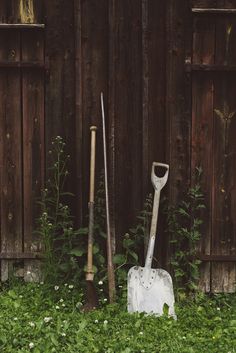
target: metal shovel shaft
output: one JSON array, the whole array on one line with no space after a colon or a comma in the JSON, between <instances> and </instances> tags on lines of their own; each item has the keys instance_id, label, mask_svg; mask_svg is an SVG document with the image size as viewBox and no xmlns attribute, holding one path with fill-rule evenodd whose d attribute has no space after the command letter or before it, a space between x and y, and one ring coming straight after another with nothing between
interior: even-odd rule
<instances>
[{"instance_id":1,"label":"metal shovel shaft","mask_svg":"<svg viewBox=\"0 0 236 353\"><path fill-rule=\"evenodd\" d=\"M153 256L154 248L155 247L156 231L158 218L158 214L160 197L160 190L155 190L154 196L154 200L153 205L151 227L150 232L150 236L149 240L147 253L145 263L145 267L147 268L151 268Z\"/></svg>"}]
</instances>

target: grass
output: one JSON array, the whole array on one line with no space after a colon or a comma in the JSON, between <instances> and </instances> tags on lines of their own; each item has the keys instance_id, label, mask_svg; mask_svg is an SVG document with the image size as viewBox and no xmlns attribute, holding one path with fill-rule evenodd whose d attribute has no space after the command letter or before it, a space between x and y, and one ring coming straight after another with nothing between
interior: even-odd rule
<instances>
[{"instance_id":1,"label":"grass","mask_svg":"<svg viewBox=\"0 0 236 353\"><path fill-rule=\"evenodd\" d=\"M187 301L179 303L176 307L178 318L177 322L167 317L146 316L142 314L130 314L126 312L125 304L106 305L102 304L100 309L86 314L80 312L82 297L82 291L70 285L62 285L51 289L43 284L16 284L2 288L0 295L0 353L47 353L51 352L62 353L96 352L117 353L196 353L236 353L236 295L215 295L211 298L203 295L193 302Z\"/></svg>"}]
</instances>

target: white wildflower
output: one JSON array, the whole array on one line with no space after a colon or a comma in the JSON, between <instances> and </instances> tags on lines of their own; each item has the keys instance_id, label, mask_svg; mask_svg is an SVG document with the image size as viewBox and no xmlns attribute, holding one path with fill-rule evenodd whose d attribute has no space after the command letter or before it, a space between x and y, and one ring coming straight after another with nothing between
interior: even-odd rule
<instances>
[{"instance_id":1,"label":"white wildflower","mask_svg":"<svg viewBox=\"0 0 236 353\"><path fill-rule=\"evenodd\" d=\"M121 285L117 286L120 288L123 288L123 286Z\"/></svg>"},{"instance_id":2,"label":"white wildflower","mask_svg":"<svg viewBox=\"0 0 236 353\"><path fill-rule=\"evenodd\" d=\"M67 287L68 285L69 284L65 283L64 286Z\"/></svg>"},{"instance_id":3,"label":"white wildflower","mask_svg":"<svg viewBox=\"0 0 236 353\"><path fill-rule=\"evenodd\" d=\"M64 301L62 298L58 301L61 303L65 302Z\"/></svg>"},{"instance_id":4,"label":"white wildflower","mask_svg":"<svg viewBox=\"0 0 236 353\"><path fill-rule=\"evenodd\" d=\"M106 302L107 302L107 298L104 298L103 301Z\"/></svg>"},{"instance_id":5,"label":"white wildflower","mask_svg":"<svg viewBox=\"0 0 236 353\"><path fill-rule=\"evenodd\" d=\"M143 335L143 332L139 332L140 335Z\"/></svg>"},{"instance_id":6,"label":"white wildflower","mask_svg":"<svg viewBox=\"0 0 236 353\"><path fill-rule=\"evenodd\" d=\"M67 334L63 332L61 335L61 336L65 337L66 335Z\"/></svg>"},{"instance_id":7,"label":"white wildflower","mask_svg":"<svg viewBox=\"0 0 236 353\"><path fill-rule=\"evenodd\" d=\"M55 306L56 310L59 310L61 308L57 305Z\"/></svg>"},{"instance_id":8,"label":"white wildflower","mask_svg":"<svg viewBox=\"0 0 236 353\"><path fill-rule=\"evenodd\" d=\"M59 290L59 286L55 285L57 286L54 286L54 289L55 291Z\"/></svg>"},{"instance_id":9,"label":"white wildflower","mask_svg":"<svg viewBox=\"0 0 236 353\"><path fill-rule=\"evenodd\" d=\"M218 306L217 309L219 312L221 310Z\"/></svg>"},{"instance_id":10,"label":"white wildflower","mask_svg":"<svg viewBox=\"0 0 236 353\"><path fill-rule=\"evenodd\" d=\"M94 322L94 323L98 323L98 322L97 318Z\"/></svg>"},{"instance_id":11,"label":"white wildflower","mask_svg":"<svg viewBox=\"0 0 236 353\"><path fill-rule=\"evenodd\" d=\"M13 320L16 321L19 319L16 317L14 317Z\"/></svg>"},{"instance_id":12,"label":"white wildflower","mask_svg":"<svg viewBox=\"0 0 236 353\"><path fill-rule=\"evenodd\" d=\"M45 283L42 281L41 280L40 285L43 285Z\"/></svg>"},{"instance_id":13,"label":"white wildflower","mask_svg":"<svg viewBox=\"0 0 236 353\"><path fill-rule=\"evenodd\" d=\"M75 287L73 285L69 285L68 287L69 289L73 289Z\"/></svg>"},{"instance_id":14,"label":"white wildflower","mask_svg":"<svg viewBox=\"0 0 236 353\"><path fill-rule=\"evenodd\" d=\"M32 342L29 343L29 348L32 349L34 348L34 343Z\"/></svg>"},{"instance_id":15,"label":"white wildflower","mask_svg":"<svg viewBox=\"0 0 236 353\"><path fill-rule=\"evenodd\" d=\"M29 326L34 327L35 327L35 323L33 322L29 322Z\"/></svg>"},{"instance_id":16,"label":"white wildflower","mask_svg":"<svg viewBox=\"0 0 236 353\"><path fill-rule=\"evenodd\" d=\"M65 307L65 304L63 302L62 307Z\"/></svg>"},{"instance_id":17,"label":"white wildflower","mask_svg":"<svg viewBox=\"0 0 236 353\"><path fill-rule=\"evenodd\" d=\"M108 321L106 320L104 320L104 324L107 325L108 323Z\"/></svg>"},{"instance_id":18,"label":"white wildflower","mask_svg":"<svg viewBox=\"0 0 236 353\"><path fill-rule=\"evenodd\" d=\"M24 297L22 295L18 295L20 296L18 297L22 299Z\"/></svg>"},{"instance_id":19,"label":"white wildflower","mask_svg":"<svg viewBox=\"0 0 236 353\"><path fill-rule=\"evenodd\" d=\"M99 281L98 284L99 285L103 285L103 281Z\"/></svg>"},{"instance_id":20,"label":"white wildflower","mask_svg":"<svg viewBox=\"0 0 236 353\"><path fill-rule=\"evenodd\" d=\"M44 320L45 323L47 323L51 321L52 319L52 317L45 317Z\"/></svg>"}]
</instances>

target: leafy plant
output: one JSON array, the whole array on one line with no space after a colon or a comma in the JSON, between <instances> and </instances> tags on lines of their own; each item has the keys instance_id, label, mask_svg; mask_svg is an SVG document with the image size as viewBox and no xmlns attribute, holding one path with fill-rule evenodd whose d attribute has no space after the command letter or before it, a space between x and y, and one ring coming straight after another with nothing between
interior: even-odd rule
<instances>
[{"instance_id":1,"label":"leafy plant","mask_svg":"<svg viewBox=\"0 0 236 353\"><path fill-rule=\"evenodd\" d=\"M186 195L182 199L177 206L168 207L167 216L168 230L171 235L170 243L173 244L173 254L171 260L171 264L173 269L175 286L177 291L177 296L180 297L186 294L194 293L198 290L199 272L199 268L201 261L196 257L198 245L201 238L201 227L203 222L202 217L202 211L205 207L203 193L201 189L200 180L202 172L202 168L197 168L196 171L195 183L188 191Z\"/></svg>"},{"instance_id":2,"label":"leafy plant","mask_svg":"<svg viewBox=\"0 0 236 353\"><path fill-rule=\"evenodd\" d=\"M67 196L72 194L64 192L65 181L68 174L67 166L70 156L66 154L65 148L65 144L60 136L58 136L52 140L52 148L49 152L51 163L49 168L50 176L42 193L42 200L40 201L41 209L41 215L38 220L38 227L37 232L41 237L43 245L44 255L44 259L42 269L44 280L51 283L54 283L61 280L66 281L70 278L74 280L81 276L81 269L77 260L78 256L82 255L79 245L79 235L86 233L85 229L75 230L73 227L73 221L69 207L64 201Z\"/></svg>"}]
</instances>

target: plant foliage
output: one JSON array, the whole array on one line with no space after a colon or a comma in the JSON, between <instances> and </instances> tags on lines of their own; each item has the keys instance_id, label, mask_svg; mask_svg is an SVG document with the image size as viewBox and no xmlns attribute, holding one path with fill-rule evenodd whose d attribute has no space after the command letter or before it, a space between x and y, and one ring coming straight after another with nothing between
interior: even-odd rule
<instances>
[{"instance_id":1,"label":"plant foliage","mask_svg":"<svg viewBox=\"0 0 236 353\"><path fill-rule=\"evenodd\" d=\"M174 274L174 281L178 297L185 294L195 293L198 289L199 273L199 267L201 262L197 257L197 252L201 235L201 229L203 221L202 218L202 213L205 208L203 191L201 189L200 180L202 172L202 168L196 168L196 175L194 185L189 189L187 193L177 205L168 208L167 215L168 231L170 232L171 238L170 242L173 246L173 254L171 259L171 263Z\"/></svg>"}]
</instances>

